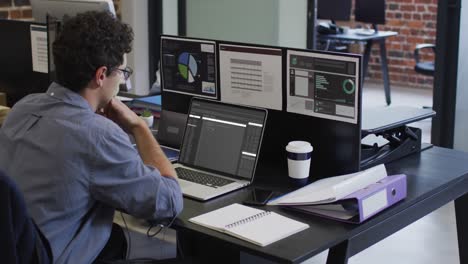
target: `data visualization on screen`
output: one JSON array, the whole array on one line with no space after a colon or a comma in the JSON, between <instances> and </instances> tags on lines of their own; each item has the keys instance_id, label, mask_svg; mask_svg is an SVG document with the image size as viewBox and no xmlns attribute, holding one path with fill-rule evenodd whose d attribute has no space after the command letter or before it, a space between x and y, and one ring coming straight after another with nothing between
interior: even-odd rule
<instances>
[{"instance_id":1,"label":"data visualization on screen","mask_svg":"<svg viewBox=\"0 0 468 264\"><path fill-rule=\"evenodd\" d=\"M278 49L244 45L231 45L219 43L219 50L221 101L226 102L261 107L278 110L282 110L282 50Z\"/></svg>"},{"instance_id":2,"label":"data visualization on screen","mask_svg":"<svg viewBox=\"0 0 468 264\"><path fill-rule=\"evenodd\" d=\"M335 55L312 52L289 50L287 52L287 111L322 118L335 120L357 124L358 120L358 108L360 76L359 56L349 56Z\"/></svg>"},{"instance_id":3,"label":"data visualization on screen","mask_svg":"<svg viewBox=\"0 0 468 264\"><path fill-rule=\"evenodd\" d=\"M216 56L215 50L216 44L214 41L197 40L193 39L161 36L161 59L162 87L163 91L179 93L211 98L218 98L217 81Z\"/></svg>"}]
</instances>

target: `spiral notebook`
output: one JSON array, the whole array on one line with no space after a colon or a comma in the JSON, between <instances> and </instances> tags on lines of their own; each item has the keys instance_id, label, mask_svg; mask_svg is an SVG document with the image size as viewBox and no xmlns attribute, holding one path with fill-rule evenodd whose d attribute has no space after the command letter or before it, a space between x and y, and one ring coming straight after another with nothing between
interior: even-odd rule
<instances>
[{"instance_id":1,"label":"spiral notebook","mask_svg":"<svg viewBox=\"0 0 468 264\"><path fill-rule=\"evenodd\" d=\"M308 228L309 226L303 223L283 216L274 212L266 211L238 204L233 204L202 215L189 219L189 221L230 235L261 246L266 246L272 243Z\"/></svg>"}]
</instances>

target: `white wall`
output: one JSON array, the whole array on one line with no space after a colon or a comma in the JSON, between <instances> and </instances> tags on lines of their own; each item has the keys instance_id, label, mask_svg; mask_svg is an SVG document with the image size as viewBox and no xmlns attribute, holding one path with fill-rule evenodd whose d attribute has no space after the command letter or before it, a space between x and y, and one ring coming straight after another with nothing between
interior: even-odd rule
<instances>
[{"instance_id":1,"label":"white wall","mask_svg":"<svg viewBox=\"0 0 468 264\"><path fill-rule=\"evenodd\" d=\"M133 68L134 72L130 79L132 88L131 92L140 95L144 95L148 94L150 86L149 75L149 58L148 19L148 8L147 1L135 0L125 0L121 2L121 7L122 21L129 24L133 28L134 34L133 48L132 52L128 54L127 59L128 60L127 65Z\"/></svg>"},{"instance_id":2,"label":"white wall","mask_svg":"<svg viewBox=\"0 0 468 264\"><path fill-rule=\"evenodd\" d=\"M306 0L191 0L187 2L187 36L231 41L252 43L277 46L281 45L305 48L306 44Z\"/></svg>"},{"instance_id":3,"label":"white wall","mask_svg":"<svg viewBox=\"0 0 468 264\"><path fill-rule=\"evenodd\" d=\"M459 150L468 151L468 49L465 48L468 47L468 5L463 5L462 2L460 26L460 31L459 50L457 90L455 114L454 148Z\"/></svg>"},{"instance_id":4,"label":"white wall","mask_svg":"<svg viewBox=\"0 0 468 264\"><path fill-rule=\"evenodd\" d=\"M279 30L278 45L285 47L302 48L306 48L307 38L307 0L278 0L279 4L278 10L279 12Z\"/></svg>"},{"instance_id":5,"label":"white wall","mask_svg":"<svg viewBox=\"0 0 468 264\"><path fill-rule=\"evenodd\" d=\"M174 0L163 0L162 6L163 22L163 33L166 34L173 35L177 35L178 33L178 1Z\"/></svg>"}]
</instances>

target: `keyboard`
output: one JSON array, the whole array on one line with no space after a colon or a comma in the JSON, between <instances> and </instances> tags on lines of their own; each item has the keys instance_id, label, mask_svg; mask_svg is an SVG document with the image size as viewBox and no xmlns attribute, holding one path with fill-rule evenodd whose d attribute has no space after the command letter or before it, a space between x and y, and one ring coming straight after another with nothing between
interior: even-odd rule
<instances>
[{"instance_id":1,"label":"keyboard","mask_svg":"<svg viewBox=\"0 0 468 264\"><path fill-rule=\"evenodd\" d=\"M201 172L183 168L179 167L175 169L179 178L185 180L216 188L221 187L234 182L234 181L218 177Z\"/></svg>"},{"instance_id":2,"label":"keyboard","mask_svg":"<svg viewBox=\"0 0 468 264\"><path fill-rule=\"evenodd\" d=\"M361 28L359 29L355 29L354 32L356 35L369 36L371 36L375 34L376 34L375 30L371 29L367 29Z\"/></svg>"}]
</instances>

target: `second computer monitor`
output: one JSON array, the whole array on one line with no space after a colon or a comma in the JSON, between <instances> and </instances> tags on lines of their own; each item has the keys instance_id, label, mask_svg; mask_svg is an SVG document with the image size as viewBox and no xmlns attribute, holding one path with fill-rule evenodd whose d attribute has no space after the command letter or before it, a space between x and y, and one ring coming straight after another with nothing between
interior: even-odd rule
<instances>
[{"instance_id":1,"label":"second computer monitor","mask_svg":"<svg viewBox=\"0 0 468 264\"><path fill-rule=\"evenodd\" d=\"M219 43L220 92L222 101L236 104L243 104L252 106L278 110L282 110L282 49L278 48L256 46L254 45Z\"/></svg>"},{"instance_id":2,"label":"second computer monitor","mask_svg":"<svg viewBox=\"0 0 468 264\"><path fill-rule=\"evenodd\" d=\"M355 5L355 20L361 22L369 23L374 24L385 24L385 17L386 5L385 0L356 0Z\"/></svg>"},{"instance_id":3,"label":"second computer monitor","mask_svg":"<svg viewBox=\"0 0 468 264\"><path fill-rule=\"evenodd\" d=\"M6 93L8 106L12 106L18 101L25 96L32 93L41 93L46 91L49 85L47 49L47 37L46 33L47 29L45 25L32 22L0 19L0 31L2 35L2 39L0 42L0 92Z\"/></svg>"},{"instance_id":4,"label":"second computer monitor","mask_svg":"<svg viewBox=\"0 0 468 264\"><path fill-rule=\"evenodd\" d=\"M161 66L162 90L165 92L171 92L209 98L218 98L219 94L217 87L217 74L216 45L215 41L166 36L161 36Z\"/></svg>"},{"instance_id":5,"label":"second computer monitor","mask_svg":"<svg viewBox=\"0 0 468 264\"><path fill-rule=\"evenodd\" d=\"M354 124L358 124L359 120L359 111L360 75L360 59L359 55L338 55L326 53L322 53L291 49L287 51L287 111L320 118L345 122Z\"/></svg>"},{"instance_id":6,"label":"second computer monitor","mask_svg":"<svg viewBox=\"0 0 468 264\"><path fill-rule=\"evenodd\" d=\"M337 20L342 21L346 21L350 20L351 8L351 0L317 0L317 19L324 19L336 21Z\"/></svg>"}]
</instances>

